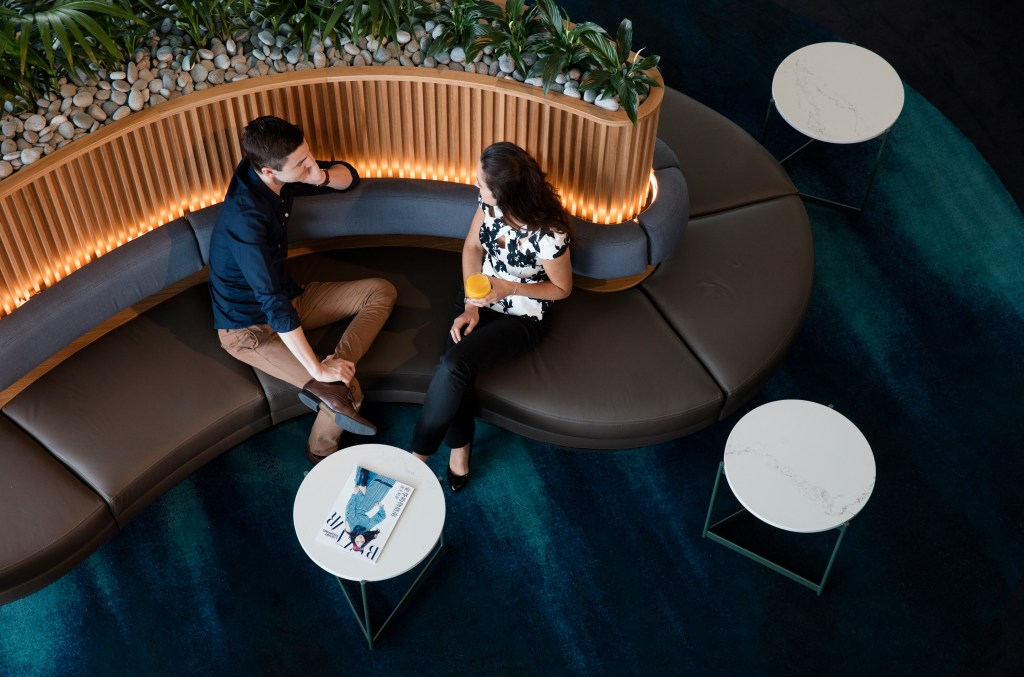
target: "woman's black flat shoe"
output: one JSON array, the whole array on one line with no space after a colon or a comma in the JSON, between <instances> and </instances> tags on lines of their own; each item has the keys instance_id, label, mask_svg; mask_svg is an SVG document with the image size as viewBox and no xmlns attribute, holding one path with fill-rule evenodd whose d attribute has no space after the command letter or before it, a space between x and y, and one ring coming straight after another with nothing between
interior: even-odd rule
<instances>
[{"instance_id":1,"label":"woman's black flat shoe","mask_svg":"<svg viewBox=\"0 0 1024 677\"><path fill-rule=\"evenodd\" d=\"M469 471L464 475L458 475L454 473L449 465L447 468L446 475L448 483L453 493L461 491L468 484L469 478ZM467 467L468 465L471 457L472 449L471 447L469 453L467 456Z\"/></svg>"},{"instance_id":2,"label":"woman's black flat shoe","mask_svg":"<svg viewBox=\"0 0 1024 677\"><path fill-rule=\"evenodd\" d=\"M469 474L461 475L454 474L449 466L446 473L448 482L452 492L459 492L468 484L469 478Z\"/></svg>"}]
</instances>

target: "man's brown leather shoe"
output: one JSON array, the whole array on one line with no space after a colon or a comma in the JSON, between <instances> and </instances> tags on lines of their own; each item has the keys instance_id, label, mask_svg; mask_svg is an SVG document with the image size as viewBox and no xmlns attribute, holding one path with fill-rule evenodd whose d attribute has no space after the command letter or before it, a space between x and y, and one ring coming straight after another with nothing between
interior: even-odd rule
<instances>
[{"instance_id":1,"label":"man's brown leather shoe","mask_svg":"<svg viewBox=\"0 0 1024 677\"><path fill-rule=\"evenodd\" d=\"M351 389L343 383L325 383L312 379L304 385L298 396L301 401L315 411L322 409L333 415L336 424L345 430L360 435L373 435L378 431L375 425L361 416L355 406Z\"/></svg>"}]
</instances>

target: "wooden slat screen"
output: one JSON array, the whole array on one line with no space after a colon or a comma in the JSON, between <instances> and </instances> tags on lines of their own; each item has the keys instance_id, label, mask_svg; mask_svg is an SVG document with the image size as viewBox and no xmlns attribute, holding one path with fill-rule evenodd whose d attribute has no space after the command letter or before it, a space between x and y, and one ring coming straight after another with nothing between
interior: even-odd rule
<instances>
[{"instance_id":1,"label":"wooden slat screen","mask_svg":"<svg viewBox=\"0 0 1024 677\"><path fill-rule=\"evenodd\" d=\"M641 108L636 128L621 111L612 113L564 96L543 97L538 88L481 75L418 68L340 67L275 75L212 88L147 109L85 137L0 182L0 317L35 293L123 243L188 212L220 202L240 155L240 129L253 117L272 113L301 125L317 159L346 159L366 177L408 177L472 183L479 154L488 144L505 139L524 147L538 159L569 210L577 217L610 225L636 216L647 197L662 91L655 88Z\"/></svg>"}]
</instances>

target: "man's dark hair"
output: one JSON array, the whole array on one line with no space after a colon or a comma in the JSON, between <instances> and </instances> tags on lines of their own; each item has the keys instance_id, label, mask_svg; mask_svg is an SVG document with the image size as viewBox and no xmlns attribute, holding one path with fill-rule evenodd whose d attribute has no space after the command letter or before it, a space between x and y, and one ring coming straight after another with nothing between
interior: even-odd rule
<instances>
[{"instance_id":1,"label":"man's dark hair","mask_svg":"<svg viewBox=\"0 0 1024 677\"><path fill-rule=\"evenodd\" d=\"M242 147L250 162L257 171L265 166L275 170L282 170L285 159L305 141L302 130L294 124L274 116L263 116L253 120L243 129L241 139Z\"/></svg>"}]
</instances>

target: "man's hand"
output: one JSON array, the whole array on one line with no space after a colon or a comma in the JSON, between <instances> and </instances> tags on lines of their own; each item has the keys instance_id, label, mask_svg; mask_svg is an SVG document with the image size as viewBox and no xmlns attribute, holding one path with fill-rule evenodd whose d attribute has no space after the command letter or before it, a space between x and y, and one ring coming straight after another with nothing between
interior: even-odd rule
<instances>
[{"instance_id":1,"label":"man's hand","mask_svg":"<svg viewBox=\"0 0 1024 677\"><path fill-rule=\"evenodd\" d=\"M334 355L330 355L321 361L316 372L312 375L316 380L327 383L341 381L348 385L355 374L355 363L341 358Z\"/></svg>"},{"instance_id":2,"label":"man's hand","mask_svg":"<svg viewBox=\"0 0 1024 677\"><path fill-rule=\"evenodd\" d=\"M315 162L311 162L304 176L299 181L299 182L311 185L318 186L323 183L328 171L321 168Z\"/></svg>"},{"instance_id":3,"label":"man's hand","mask_svg":"<svg viewBox=\"0 0 1024 677\"><path fill-rule=\"evenodd\" d=\"M348 386L355 374L355 363L341 358L333 354L320 360L309 344L304 332L301 326L289 332L278 333L280 337L290 351L303 366L312 378L318 381L328 383L342 381Z\"/></svg>"},{"instance_id":4,"label":"man's hand","mask_svg":"<svg viewBox=\"0 0 1024 677\"><path fill-rule=\"evenodd\" d=\"M479 309L474 305L467 305L463 313L456 317L450 331L451 336L454 342L458 343L466 335L471 333L479 321Z\"/></svg>"},{"instance_id":5,"label":"man's hand","mask_svg":"<svg viewBox=\"0 0 1024 677\"><path fill-rule=\"evenodd\" d=\"M307 175L301 182L321 187L323 185L326 178L327 182L326 186L333 189L342 190L350 186L353 180L352 172L343 164L337 163L325 169L323 169L316 165L312 167Z\"/></svg>"}]
</instances>

